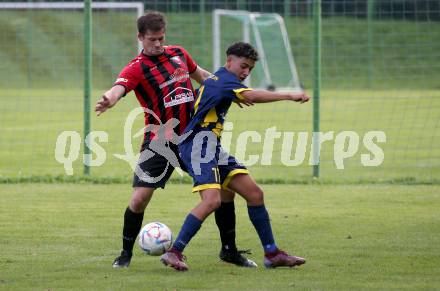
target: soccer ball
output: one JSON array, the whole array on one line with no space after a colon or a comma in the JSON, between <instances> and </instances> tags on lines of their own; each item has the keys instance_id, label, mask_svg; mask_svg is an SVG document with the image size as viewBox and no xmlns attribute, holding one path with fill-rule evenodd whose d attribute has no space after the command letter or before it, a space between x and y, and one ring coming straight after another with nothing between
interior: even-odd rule
<instances>
[{"instance_id":1,"label":"soccer ball","mask_svg":"<svg viewBox=\"0 0 440 291\"><path fill-rule=\"evenodd\" d=\"M157 256L162 254L166 252L171 246L173 241L172 233L170 229L164 224L159 222L153 222L145 225L140 231L139 236L138 242L140 247L143 251L149 255Z\"/></svg>"}]
</instances>

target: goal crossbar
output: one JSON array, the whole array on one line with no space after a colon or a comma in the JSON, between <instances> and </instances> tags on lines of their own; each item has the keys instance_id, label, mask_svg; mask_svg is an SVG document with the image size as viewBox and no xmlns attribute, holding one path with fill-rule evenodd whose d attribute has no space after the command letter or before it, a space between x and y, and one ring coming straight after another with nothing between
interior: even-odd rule
<instances>
[{"instance_id":1,"label":"goal crossbar","mask_svg":"<svg viewBox=\"0 0 440 291\"><path fill-rule=\"evenodd\" d=\"M0 2L0 9L84 9L84 2ZM92 2L91 5L93 9L106 9L110 8L121 9L136 9L138 13L136 13L140 16L143 14L144 6L142 2Z\"/></svg>"},{"instance_id":2,"label":"goal crossbar","mask_svg":"<svg viewBox=\"0 0 440 291\"><path fill-rule=\"evenodd\" d=\"M0 2L0 10L3 9L13 10L32 9L43 10L48 9L55 10L80 9L84 9L84 2ZM132 9L136 10L137 17L141 17L144 13L144 6L143 2L91 2L91 9ZM142 48L142 45L138 42L138 46L139 52Z\"/></svg>"}]
</instances>

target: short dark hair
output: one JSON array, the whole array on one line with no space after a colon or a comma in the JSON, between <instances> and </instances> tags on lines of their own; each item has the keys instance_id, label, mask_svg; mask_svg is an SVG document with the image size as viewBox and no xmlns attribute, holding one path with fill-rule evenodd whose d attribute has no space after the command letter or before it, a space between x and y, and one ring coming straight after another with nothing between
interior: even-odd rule
<instances>
[{"instance_id":1,"label":"short dark hair","mask_svg":"<svg viewBox=\"0 0 440 291\"><path fill-rule=\"evenodd\" d=\"M153 32L156 32L166 28L166 19L164 14L160 12L156 11L146 11L145 14L137 19L137 24L138 32L143 35L147 33L147 29Z\"/></svg>"},{"instance_id":2,"label":"short dark hair","mask_svg":"<svg viewBox=\"0 0 440 291\"><path fill-rule=\"evenodd\" d=\"M227 49L226 54L227 56L232 55L239 57L243 57L256 61L258 61L259 57L258 53L254 47L248 43L242 42L235 42Z\"/></svg>"}]
</instances>

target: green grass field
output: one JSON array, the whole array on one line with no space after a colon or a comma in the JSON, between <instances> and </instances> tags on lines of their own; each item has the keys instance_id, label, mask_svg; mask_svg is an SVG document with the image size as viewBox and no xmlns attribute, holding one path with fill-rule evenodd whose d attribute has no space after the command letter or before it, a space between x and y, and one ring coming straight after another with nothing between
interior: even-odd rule
<instances>
[{"instance_id":1,"label":"green grass field","mask_svg":"<svg viewBox=\"0 0 440 291\"><path fill-rule=\"evenodd\" d=\"M263 185L277 243L283 248L307 257L307 264L297 269L267 270L261 267L256 270L239 268L221 263L218 258L219 240L213 217L209 217L186 251L190 270L186 273L179 273L162 265L158 258L145 255L136 247L132 265L127 270L114 270L110 265L120 249L120 235L123 212L129 197L130 185L17 184L13 185L0 185L0 250L0 290L54 290L65 289L88 290L126 290L133 289L156 290L340 290L436 290L440 285L440 220L438 214L440 203L440 188L436 186L360 185ZM179 229L187 212L198 200L197 195L190 194L190 185L170 185L164 190L157 192L145 215L144 223L157 220L166 223L175 233ZM248 219L243 198L236 201L238 241L239 247L253 249L251 257L261 265L262 251L256 234Z\"/></svg>"}]
</instances>

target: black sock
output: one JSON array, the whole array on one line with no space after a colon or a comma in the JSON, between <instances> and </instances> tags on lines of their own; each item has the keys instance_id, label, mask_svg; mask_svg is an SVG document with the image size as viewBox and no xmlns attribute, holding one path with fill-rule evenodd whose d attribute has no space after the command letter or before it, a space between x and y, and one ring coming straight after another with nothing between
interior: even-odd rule
<instances>
[{"instance_id":1,"label":"black sock","mask_svg":"<svg viewBox=\"0 0 440 291\"><path fill-rule=\"evenodd\" d=\"M139 213L134 213L127 207L124 215L123 238L123 249L131 254L133 249L134 244L142 226L143 217L145 212Z\"/></svg>"},{"instance_id":2,"label":"black sock","mask_svg":"<svg viewBox=\"0 0 440 291\"><path fill-rule=\"evenodd\" d=\"M236 224L235 208L234 201L226 203L222 202L220 207L215 211L215 220L220 232L220 236L222 244L222 248L227 249L235 250L236 248L235 240L236 236L235 230Z\"/></svg>"}]
</instances>

